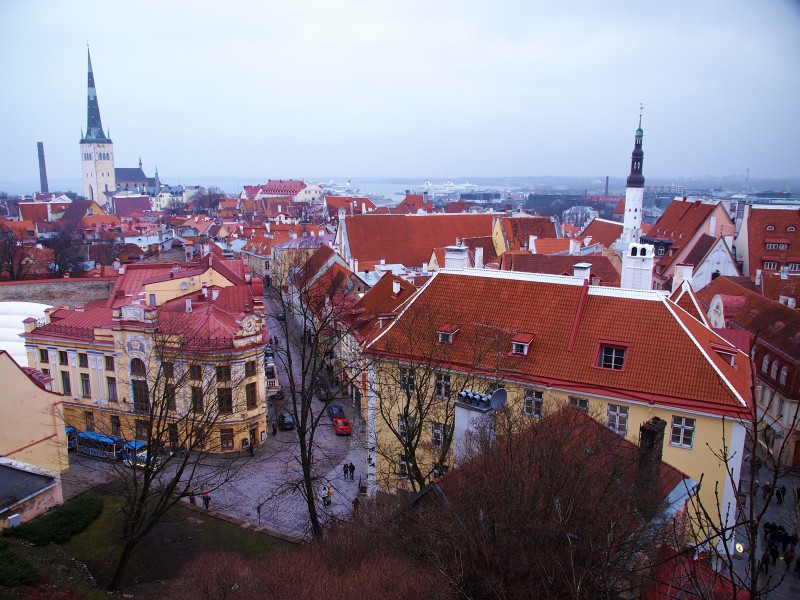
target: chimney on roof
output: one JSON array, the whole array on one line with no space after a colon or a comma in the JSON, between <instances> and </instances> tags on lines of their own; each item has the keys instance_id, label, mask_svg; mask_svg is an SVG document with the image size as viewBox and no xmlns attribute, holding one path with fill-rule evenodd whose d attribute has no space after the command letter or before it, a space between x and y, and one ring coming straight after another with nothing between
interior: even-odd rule
<instances>
[{"instance_id":1,"label":"chimney on roof","mask_svg":"<svg viewBox=\"0 0 800 600\"><path fill-rule=\"evenodd\" d=\"M462 270L467 267L468 247L459 245L445 247L445 268L456 269Z\"/></svg>"},{"instance_id":2,"label":"chimney on roof","mask_svg":"<svg viewBox=\"0 0 800 600\"><path fill-rule=\"evenodd\" d=\"M629 243L627 249L622 255L621 288L643 290L648 290L652 289L652 280L654 257L654 246L647 244Z\"/></svg>"},{"instance_id":3,"label":"chimney on roof","mask_svg":"<svg viewBox=\"0 0 800 600\"><path fill-rule=\"evenodd\" d=\"M362 205L362 214L367 214L367 206L365 202L363 202Z\"/></svg>"},{"instance_id":4,"label":"chimney on roof","mask_svg":"<svg viewBox=\"0 0 800 600\"><path fill-rule=\"evenodd\" d=\"M640 511L648 521L654 517L658 507L658 495L666 421L658 417L654 417L640 426L640 436L635 484L637 505Z\"/></svg>"},{"instance_id":5,"label":"chimney on roof","mask_svg":"<svg viewBox=\"0 0 800 600\"><path fill-rule=\"evenodd\" d=\"M125 273L125 266L123 265L118 267L118 271L119 275L124 275Z\"/></svg>"},{"instance_id":6,"label":"chimney on roof","mask_svg":"<svg viewBox=\"0 0 800 600\"><path fill-rule=\"evenodd\" d=\"M589 280L590 276L591 264L587 262L581 262L573 265L573 276L578 279L583 280Z\"/></svg>"},{"instance_id":7,"label":"chimney on roof","mask_svg":"<svg viewBox=\"0 0 800 600\"><path fill-rule=\"evenodd\" d=\"M605 179L605 184L604 197L608 198L609 182L609 178L607 175Z\"/></svg>"},{"instance_id":8,"label":"chimney on roof","mask_svg":"<svg viewBox=\"0 0 800 600\"><path fill-rule=\"evenodd\" d=\"M474 265L476 269L483 269L484 265L483 263L484 257L484 247L476 247L475 250L475 265Z\"/></svg>"},{"instance_id":9,"label":"chimney on roof","mask_svg":"<svg viewBox=\"0 0 800 600\"><path fill-rule=\"evenodd\" d=\"M678 264L675 268L673 275L672 287L671 291L675 292L685 280L691 285L693 274L693 265L689 264Z\"/></svg>"},{"instance_id":10,"label":"chimney on roof","mask_svg":"<svg viewBox=\"0 0 800 600\"><path fill-rule=\"evenodd\" d=\"M202 282L201 288L202 292L202 296L205 298L207 298L208 294L208 289L207 284L206 282Z\"/></svg>"},{"instance_id":11,"label":"chimney on roof","mask_svg":"<svg viewBox=\"0 0 800 600\"><path fill-rule=\"evenodd\" d=\"M529 235L528 244L528 249L532 254L536 254L536 246L535 242L537 238L538 239L536 235Z\"/></svg>"},{"instance_id":12,"label":"chimney on roof","mask_svg":"<svg viewBox=\"0 0 800 600\"><path fill-rule=\"evenodd\" d=\"M187 313L191 313L192 311L192 302L190 298L185 300L185 312Z\"/></svg>"},{"instance_id":13,"label":"chimney on roof","mask_svg":"<svg viewBox=\"0 0 800 600\"><path fill-rule=\"evenodd\" d=\"M354 258L353 260L353 264L354 266L352 270L354 273L358 273L359 271L359 262L357 258Z\"/></svg>"},{"instance_id":14,"label":"chimney on roof","mask_svg":"<svg viewBox=\"0 0 800 600\"><path fill-rule=\"evenodd\" d=\"M397 280L393 280L393 295L396 296L400 293L401 289L401 286L399 281Z\"/></svg>"},{"instance_id":15,"label":"chimney on roof","mask_svg":"<svg viewBox=\"0 0 800 600\"><path fill-rule=\"evenodd\" d=\"M574 256L580 254L580 241L574 238L570 238L569 243L569 254Z\"/></svg>"},{"instance_id":16,"label":"chimney on roof","mask_svg":"<svg viewBox=\"0 0 800 600\"><path fill-rule=\"evenodd\" d=\"M113 268L116 270L118 270L119 269L121 264L119 260L117 259L115 259L112 267ZM38 243L37 246L38 248Z\"/></svg>"},{"instance_id":17,"label":"chimney on roof","mask_svg":"<svg viewBox=\"0 0 800 600\"><path fill-rule=\"evenodd\" d=\"M215 288L216 289L212 289L212 300L216 300L219 296L220 290Z\"/></svg>"},{"instance_id":18,"label":"chimney on roof","mask_svg":"<svg viewBox=\"0 0 800 600\"><path fill-rule=\"evenodd\" d=\"M210 252L210 244L206 243L203 243L201 249L201 258L205 258Z\"/></svg>"}]
</instances>

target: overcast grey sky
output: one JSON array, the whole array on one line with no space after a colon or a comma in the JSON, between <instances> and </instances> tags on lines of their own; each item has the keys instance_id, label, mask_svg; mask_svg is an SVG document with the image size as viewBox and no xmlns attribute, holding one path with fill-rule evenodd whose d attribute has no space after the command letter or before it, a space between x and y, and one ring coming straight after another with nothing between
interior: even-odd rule
<instances>
[{"instance_id":1,"label":"overcast grey sky","mask_svg":"<svg viewBox=\"0 0 800 600\"><path fill-rule=\"evenodd\" d=\"M162 178L209 176L288 178L394 176L444 177L534 175L626 175L641 101L644 105L645 176L743 175L749 167L751 177L800 176L800 5L789 0L556 1L381 0L193 1L64 1L1 0L0 5L0 140L0 180L37 180L36 141L44 141L50 178L80 177L78 139L86 121L86 46L89 42L104 129L113 138L117 166L136 166L140 154L149 175L156 163Z\"/></svg>"}]
</instances>

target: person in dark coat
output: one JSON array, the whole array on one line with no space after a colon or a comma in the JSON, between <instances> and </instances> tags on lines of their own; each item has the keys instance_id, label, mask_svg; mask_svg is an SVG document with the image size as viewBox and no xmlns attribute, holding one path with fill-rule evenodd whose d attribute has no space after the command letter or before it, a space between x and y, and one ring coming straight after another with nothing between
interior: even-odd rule
<instances>
[{"instance_id":1,"label":"person in dark coat","mask_svg":"<svg viewBox=\"0 0 800 600\"><path fill-rule=\"evenodd\" d=\"M202 496L204 507L207 510L209 510L210 500L211 498L209 493L205 492Z\"/></svg>"},{"instance_id":2,"label":"person in dark coat","mask_svg":"<svg viewBox=\"0 0 800 600\"><path fill-rule=\"evenodd\" d=\"M771 558L771 563L774 567L779 556L779 551L777 545L778 544L772 544L769 549L769 553Z\"/></svg>"},{"instance_id":3,"label":"person in dark coat","mask_svg":"<svg viewBox=\"0 0 800 600\"><path fill-rule=\"evenodd\" d=\"M355 468L354 464L352 462L348 465L348 469L351 481L352 480L354 480L354 476Z\"/></svg>"}]
</instances>

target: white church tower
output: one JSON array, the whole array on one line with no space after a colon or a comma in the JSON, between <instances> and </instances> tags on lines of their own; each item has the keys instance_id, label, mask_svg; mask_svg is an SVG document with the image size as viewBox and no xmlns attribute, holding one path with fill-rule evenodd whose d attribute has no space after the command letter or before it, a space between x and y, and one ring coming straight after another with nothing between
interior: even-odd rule
<instances>
[{"instance_id":1,"label":"white church tower","mask_svg":"<svg viewBox=\"0 0 800 600\"><path fill-rule=\"evenodd\" d=\"M641 235L641 223L643 206L644 188L645 179L642 173L643 159L642 141L643 133L641 126L641 112L640 112L638 129L636 130L635 143L631 159L631 169L626 184L625 207L622 236L620 240L623 244L638 243Z\"/></svg>"},{"instance_id":2,"label":"white church tower","mask_svg":"<svg viewBox=\"0 0 800 600\"><path fill-rule=\"evenodd\" d=\"M116 185L113 146L112 140L106 136L103 130L93 75L90 55L87 48L88 60L88 86L87 127L85 135L81 136L80 145L84 198L97 202L100 206L104 206L111 195L116 192Z\"/></svg>"}]
</instances>

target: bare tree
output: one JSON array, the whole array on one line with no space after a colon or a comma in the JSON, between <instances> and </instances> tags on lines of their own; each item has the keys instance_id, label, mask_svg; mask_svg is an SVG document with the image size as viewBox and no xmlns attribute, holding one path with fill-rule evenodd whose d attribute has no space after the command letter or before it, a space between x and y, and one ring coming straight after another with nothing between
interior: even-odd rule
<instances>
[{"instance_id":1,"label":"bare tree","mask_svg":"<svg viewBox=\"0 0 800 600\"><path fill-rule=\"evenodd\" d=\"M57 277L62 277L67 273L77 268L81 261L81 257L80 240L74 226L69 224L65 225L59 225L52 236L43 241L43 245L51 249L53 253L53 261L50 267L51 273Z\"/></svg>"},{"instance_id":2,"label":"bare tree","mask_svg":"<svg viewBox=\"0 0 800 600\"><path fill-rule=\"evenodd\" d=\"M125 364L118 364L118 371L126 371L133 390L131 405L135 443L123 461L113 463L115 473L108 490L121 496L123 519L120 556L108 589L118 589L134 549L181 499L212 491L233 480L247 460L246 456L217 454L223 449L221 437L211 437L208 433L224 424L227 413L233 411L233 403L243 400L241 390L230 371L231 349L211 339L201 339L181 324L180 313L171 313L162 307L157 328L128 347ZM231 396L220 397L217 387L221 372L230 379ZM104 433L120 436L124 425L117 416L113 416ZM210 361L218 366L216 372L201 365Z\"/></svg>"},{"instance_id":3,"label":"bare tree","mask_svg":"<svg viewBox=\"0 0 800 600\"><path fill-rule=\"evenodd\" d=\"M732 584L727 591L729 598L763 598L781 585L786 577L785 573L759 569L759 564L769 547L766 538L758 531L768 520L767 512L781 485L781 480L790 473L791 466L785 462L793 432L800 428L800 405L796 404L790 414L785 415L784 426L788 434L777 440L771 433L774 422L767 409L776 397L777 391L768 392L757 383L757 369L751 361L751 385L749 403L741 417L729 420L728 425L742 427L745 438L744 446L745 456L731 449L732 442L723 423L721 447L708 447L724 468L724 477L714 483L714 503L710 506L695 495L692 499L690 515L697 533L697 539L691 549L715 571L725 576ZM699 589L699 597L716 598L705 583L706 576L694 566L698 563L687 563L685 576ZM786 499L794 531L798 530L798 507L791 495ZM736 499L736 506L723 506L723 487L726 483L733 489ZM751 343L750 355L754 357L758 339L757 332Z\"/></svg>"},{"instance_id":4,"label":"bare tree","mask_svg":"<svg viewBox=\"0 0 800 600\"><path fill-rule=\"evenodd\" d=\"M454 422L454 402L460 393L468 390L481 393L491 393L501 386L499 369L502 361L514 361L499 351L511 337L509 333L494 327L474 327L469 334L461 332L459 324L466 318L453 313L441 314L427 306L419 307L411 306L400 320L392 324L391 335L384 341L378 340L375 360L381 362L372 391L375 397L377 414L376 437L382 442L376 445L376 452L382 459L383 470L375 475L385 488L393 487L398 475L407 482L413 491L418 491L432 479L444 473L452 462L452 446ZM458 364L454 364L452 343L459 344ZM487 372L485 364L494 364L495 368Z\"/></svg>"},{"instance_id":5,"label":"bare tree","mask_svg":"<svg viewBox=\"0 0 800 600\"><path fill-rule=\"evenodd\" d=\"M349 312L356 290L364 291L362 282L351 273L342 270L338 263L329 269L315 270L307 260L309 253L297 251L284 256L277 275L271 277L267 295L274 307L278 329L274 346L276 364L286 375L285 405L295 424L293 442L298 444L297 460L300 468L300 478L287 480L278 490L278 494L299 492L305 500L308 512L308 528L315 539L323 536L323 519L318 506L315 491L325 482L324 475L342 457L327 453L320 443L321 427L329 423L326 408L333 400L332 387L345 378L344 367L333 360L333 348L353 330Z\"/></svg>"},{"instance_id":6,"label":"bare tree","mask_svg":"<svg viewBox=\"0 0 800 600\"><path fill-rule=\"evenodd\" d=\"M14 232L9 226L6 230L0 229L0 277L3 273L11 280L20 280L25 279L30 270L31 264L29 257L34 248L23 245L21 237Z\"/></svg>"}]
</instances>

